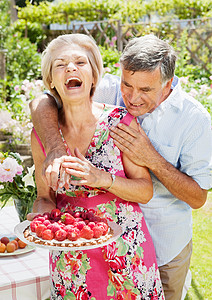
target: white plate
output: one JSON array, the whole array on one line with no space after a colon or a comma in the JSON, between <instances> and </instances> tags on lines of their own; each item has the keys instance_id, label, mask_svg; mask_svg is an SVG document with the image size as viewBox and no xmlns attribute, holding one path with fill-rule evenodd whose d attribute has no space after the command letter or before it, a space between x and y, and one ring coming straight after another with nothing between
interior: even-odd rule
<instances>
[{"instance_id":1,"label":"white plate","mask_svg":"<svg viewBox=\"0 0 212 300\"><path fill-rule=\"evenodd\" d=\"M109 244L116 240L122 233L122 227L114 222L112 222L108 221L108 225L110 226L113 231L113 234L111 238L110 238L106 241L100 244L81 246L55 246L39 244L32 242L30 242L25 238L23 233L26 228L30 225L30 221L24 221L15 226L14 231L18 238L29 245L43 248L47 248L50 250L58 250L69 251L86 250L98 248ZM61 243L68 244L72 244L72 245L76 244L76 242L72 242L67 240L67 241L60 242L61 245ZM88 242L93 240L86 240ZM58 242L54 240L54 242L58 243Z\"/></svg>"},{"instance_id":2,"label":"white plate","mask_svg":"<svg viewBox=\"0 0 212 300\"><path fill-rule=\"evenodd\" d=\"M22 249L18 249L13 252L9 253L9 252L0 253L0 257L3 256L11 256L24 254L32 251L35 250L35 246L30 245L29 246L28 243L26 247ZM13 240L18 236L10 235L4 234L6 235L1 235L0 238L4 236L7 236L11 242Z\"/></svg>"}]
</instances>

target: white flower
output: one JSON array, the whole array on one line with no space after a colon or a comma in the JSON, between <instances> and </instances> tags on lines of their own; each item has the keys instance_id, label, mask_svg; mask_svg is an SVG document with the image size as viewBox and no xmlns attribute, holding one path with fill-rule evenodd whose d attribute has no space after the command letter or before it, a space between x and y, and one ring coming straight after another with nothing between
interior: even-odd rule
<instances>
[{"instance_id":1,"label":"white flower","mask_svg":"<svg viewBox=\"0 0 212 300\"><path fill-rule=\"evenodd\" d=\"M181 77L180 79L180 83L181 82L184 84L188 84L189 80L189 76L185 77Z\"/></svg>"},{"instance_id":2,"label":"white flower","mask_svg":"<svg viewBox=\"0 0 212 300\"><path fill-rule=\"evenodd\" d=\"M17 163L16 159L9 157L8 157L2 162L4 163L0 164L0 181L3 182L13 182L13 177L14 179L15 175L21 175L23 170L23 167Z\"/></svg>"},{"instance_id":3,"label":"white flower","mask_svg":"<svg viewBox=\"0 0 212 300\"><path fill-rule=\"evenodd\" d=\"M22 179L25 185L25 187L30 186L36 187L35 186L35 181L34 183L33 173L35 169L35 168L34 164L33 166L29 168L28 166L27 170L28 168L28 174L25 175Z\"/></svg>"},{"instance_id":4,"label":"white flower","mask_svg":"<svg viewBox=\"0 0 212 300\"><path fill-rule=\"evenodd\" d=\"M199 94L198 93L196 89L192 88L188 93L190 96L195 97Z\"/></svg>"}]
</instances>

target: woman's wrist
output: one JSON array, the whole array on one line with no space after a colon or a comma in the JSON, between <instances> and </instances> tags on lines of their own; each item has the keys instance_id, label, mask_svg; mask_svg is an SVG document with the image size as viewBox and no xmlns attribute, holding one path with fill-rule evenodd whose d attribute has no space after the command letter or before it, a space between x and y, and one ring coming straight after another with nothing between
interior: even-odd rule
<instances>
[{"instance_id":1,"label":"woman's wrist","mask_svg":"<svg viewBox=\"0 0 212 300\"><path fill-rule=\"evenodd\" d=\"M107 188L108 191L112 188L115 182L116 176L113 174L111 174L112 182L110 186L108 187L110 188Z\"/></svg>"},{"instance_id":2,"label":"woman's wrist","mask_svg":"<svg viewBox=\"0 0 212 300\"><path fill-rule=\"evenodd\" d=\"M104 186L102 186L104 189L109 190L111 189L114 183L115 179L115 175L108 172L105 174L107 175L104 180Z\"/></svg>"}]
</instances>

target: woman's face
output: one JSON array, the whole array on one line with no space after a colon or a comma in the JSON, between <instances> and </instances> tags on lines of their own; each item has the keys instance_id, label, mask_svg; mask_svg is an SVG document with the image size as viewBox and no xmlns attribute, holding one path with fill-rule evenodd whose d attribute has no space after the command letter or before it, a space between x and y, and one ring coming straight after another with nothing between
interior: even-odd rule
<instances>
[{"instance_id":1,"label":"woman's face","mask_svg":"<svg viewBox=\"0 0 212 300\"><path fill-rule=\"evenodd\" d=\"M71 45L72 46L67 45L59 48L53 52L52 77L51 88L55 88L60 96L63 102L72 100L77 101L86 99L90 99L90 94L92 83L94 82L92 68L90 64L86 50L75 44Z\"/></svg>"}]
</instances>

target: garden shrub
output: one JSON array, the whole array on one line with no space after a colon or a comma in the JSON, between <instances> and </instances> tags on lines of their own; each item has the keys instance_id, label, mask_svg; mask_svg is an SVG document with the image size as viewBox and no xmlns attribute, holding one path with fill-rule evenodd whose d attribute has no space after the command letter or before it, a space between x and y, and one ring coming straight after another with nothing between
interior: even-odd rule
<instances>
[{"instance_id":1,"label":"garden shrub","mask_svg":"<svg viewBox=\"0 0 212 300\"><path fill-rule=\"evenodd\" d=\"M4 42L6 37L8 33L8 31L10 24L10 14L8 14L9 6L9 1L7 0L1 0L0 3L0 49L4 48L3 47Z\"/></svg>"},{"instance_id":2,"label":"garden shrub","mask_svg":"<svg viewBox=\"0 0 212 300\"><path fill-rule=\"evenodd\" d=\"M120 76L121 72L119 66L120 68L119 62L120 54L121 54L118 50L114 49L114 50L110 48L110 44L107 48L103 46L99 46L100 51L102 56L104 69L104 72ZM111 43L113 42L111 39Z\"/></svg>"},{"instance_id":3,"label":"garden shrub","mask_svg":"<svg viewBox=\"0 0 212 300\"><path fill-rule=\"evenodd\" d=\"M32 23L29 22L26 24L25 20L21 19L23 20L18 19L16 22L15 21L11 27L11 30L12 34L16 34L16 32L17 32L21 33L21 37L24 38L25 36L25 31L27 26L27 37L28 37L30 42L34 44L37 44L38 49L39 47L39 46L44 39L46 39L46 36L43 31L42 25L36 22Z\"/></svg>"},{"instance_id":4,"label":"garden shrub","mask_svg":"<svg viewBox=\"0 0 212 300\"><path fill-rule=\"evenodd\" d=\"M7 49L7 59L6 63L7 81L12 82L15 78L19 80L30 79L36 79L40 77L40 69L41 57L39 53L37 52L37 48L36 44L31 43L28 38L22 38L20 33L16 33L16 34L8 36L4 44L5 49Z\"/></svg>"}]
</instances>

